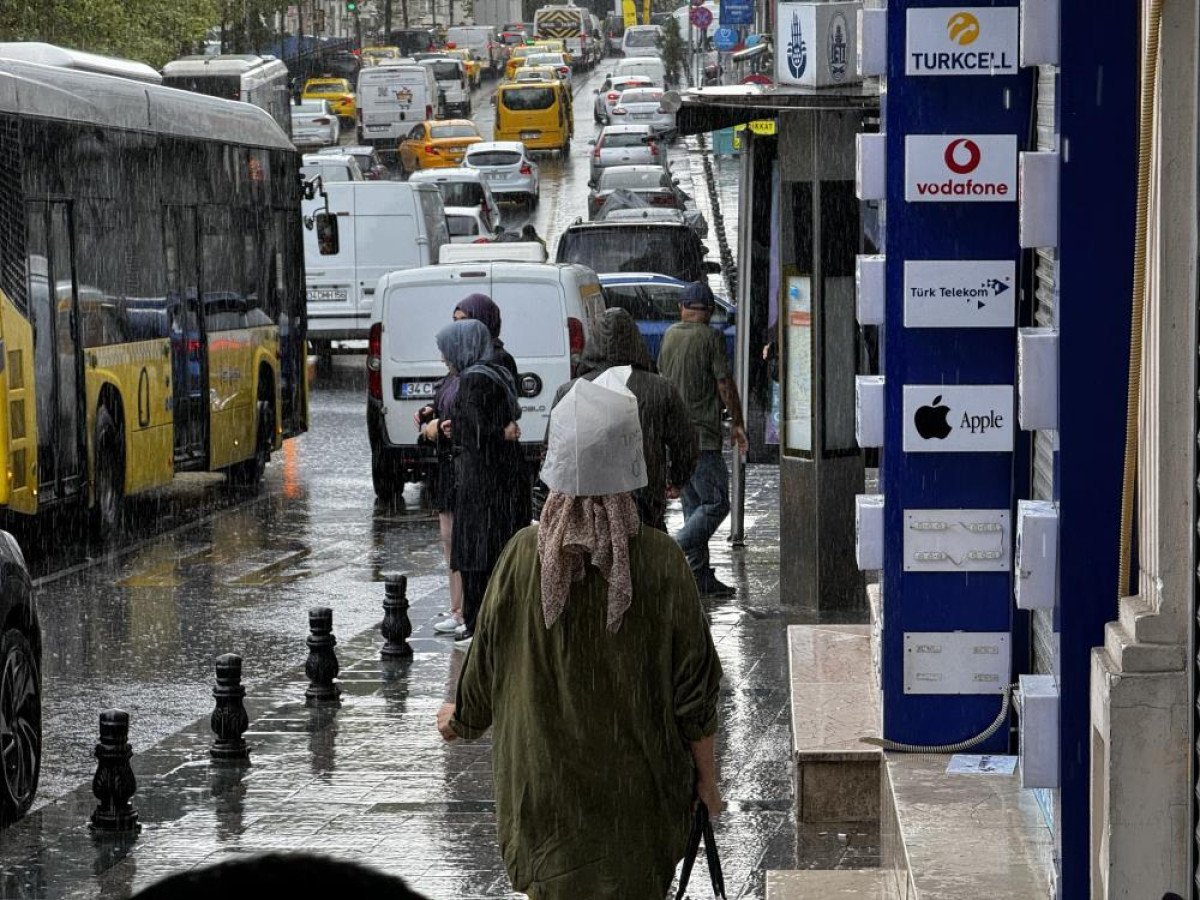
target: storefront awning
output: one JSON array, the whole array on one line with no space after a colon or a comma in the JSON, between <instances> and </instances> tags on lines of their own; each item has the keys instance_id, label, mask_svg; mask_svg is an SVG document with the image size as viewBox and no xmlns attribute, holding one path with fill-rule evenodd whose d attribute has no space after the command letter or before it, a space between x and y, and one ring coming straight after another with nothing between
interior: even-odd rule
<instances>
[{"instance_id":1,"label":"storefront awning","mask_svg":"<svg viewBox=\"0 0 1200 900\"><path fill-rule=\"evenodd\" d=\"M774 118L779 112L787 110L850 109L866 109L879 108L878 84L869 83L835 88L812 88L753 85L722 86L688 90L679 95L680 103L677 114L677 128L680 135L705 133L758 120Z\"/></svg>"}]
</instances>

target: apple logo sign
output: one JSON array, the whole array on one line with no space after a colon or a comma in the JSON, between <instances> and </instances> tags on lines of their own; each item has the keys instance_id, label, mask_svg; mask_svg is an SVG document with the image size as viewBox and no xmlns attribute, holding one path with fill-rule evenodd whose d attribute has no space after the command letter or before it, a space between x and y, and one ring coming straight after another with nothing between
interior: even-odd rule
<instances>
[{"instance_id":1,"label":"apple logo sign","mask_svg":"<svg viewBox=\"0 0 1200 900\"><path fill-rule=\"evenodd\" d=\"M921 438L928 440L933 438L944 439L951 433L952 429L947 420L950 408L942 403L942 396L938 395L933 400L931 404L919 407L914 415L914 423L917 431Z\"/></svg>"}]
</instances>

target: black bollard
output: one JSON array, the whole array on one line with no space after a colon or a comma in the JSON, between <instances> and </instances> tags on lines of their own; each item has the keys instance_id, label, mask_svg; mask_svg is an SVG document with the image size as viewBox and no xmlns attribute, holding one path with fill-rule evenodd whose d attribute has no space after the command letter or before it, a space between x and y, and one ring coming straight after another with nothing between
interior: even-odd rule
<instances>
[{"instance_id":1,"label":"black bollard","mask_svg":"<svg viewBox=\"0 0 1200 900\"><path fill-rule=\"evenodd\" d=\"M307 707L340 706L340 688L333 682L339 671L339 665L334 648L337 642L332 632L332 610L327 607L313 607L308 610L310 633L307 639L309 653L305 666L305 672L311 682L305 693Z\"/></svg>"},{"instance_id":2,"label":"black bollard","mask_svg":"<svg viewBox=\"0 0 1200 900\"><path fill-rule=\"evenodd\" d=\"M98 763L93 782L93 792L99 802L91 817L90 823L93 830L108 832L125 832L138 830L138 814L131 803L138 787L130 762L132 750L128 742L129 728L129 713L118 709L110 709L101 713L99 719L100 740L93 751Z\"/></svg>"},{"instance_id":3,"label":"black bollard","mask_svg":"<svg viewBox=\"0 0 1200 900\"><path fill-rule=\"evenodd\" d=\"M210 751L211 758L215 760L249 760L249 751L243 736L249 725L248 715L244 705L245 689L241 683L242 671L242 658L235 654L224 654L216 659L216 677L217 683L212 692L216 705L210 720L212 729L216 736Z\"/></svg>"},{"instance_id":4,"label":"black bollard","mask_svg":"<svg viewBox=\"0 0 1200 900\"><path fill-rule=\"evenodd\" d=\"M406 659L413 657L413 650L407 642L413 631L408 612L409 604L407 597L407 576L403 574L390 573L385 575L384 617L380 627L385 643L381 651L381 656L386 659Z\"/></svg>"}]
</instances>

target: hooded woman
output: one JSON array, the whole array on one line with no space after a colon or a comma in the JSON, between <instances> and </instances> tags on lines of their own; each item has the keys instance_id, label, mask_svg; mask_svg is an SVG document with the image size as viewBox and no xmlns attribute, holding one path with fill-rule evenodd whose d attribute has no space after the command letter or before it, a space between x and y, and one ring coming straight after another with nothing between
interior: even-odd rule
<instances>
[{"instance_id":1,"label":"hooded woman","mask_svg":"<svg viewBox=\"0 0 1200 900\"><path fill-rule=\"evenodd\" d=\"M457 638L464 648L471 639L490 574L507 541L531 519L529 483L525 477L520 445L506 436L507 428L521 416L513 379L507 368L492 362L492 336L483 322L465 319L446 326L436 334L436 343L452 374L457 374L457 391L438 426L452 438L455 476L450 568L461 573L465 632Z\"/></svg>"},{"instance_id":2,"label":"hooded woman","mask_svg":"<svg viewBox=\"0 0 1200 900\"><path fill-rule=\"evenodd\" d=\"M552 412L547 458L541 475L550 492L539 524L520 531L507 547L492 576L472 647L459 680L456 701L438 712L439 729L446 740L478 738L493 727L493 761L499 841L512 886L538 900L617 898L624 900L662 900L685 849L694 801L699 798L715 816L722 808L713 753L721 669L687 561L669 536L640 523L633 492L646 484L636 398L617 381L579 382Z\"/></svg>"},{"instance_id":3,"label":"hooded woman","mask_svg":"<svg viewBox=\"0 0 1200 900\"><path fill-rule=\"evenodd\" d=\"M464 298L455 308L453 315L455 321L470 319L478 320L486 326L491 336L493 353L490 361L509 370L515 382L518 374L514 359L505 348L500 336L502 321L500 309L490 297L481 293L473 293Z\"/></svg>"}]
</instances>

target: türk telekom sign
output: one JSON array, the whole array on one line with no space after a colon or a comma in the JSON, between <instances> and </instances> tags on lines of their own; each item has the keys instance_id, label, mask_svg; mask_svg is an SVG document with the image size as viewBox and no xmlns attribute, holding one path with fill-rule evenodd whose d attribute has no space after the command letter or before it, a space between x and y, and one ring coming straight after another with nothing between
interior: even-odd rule
<instances>
[{"instance_id":1,"label":"t\u00fcrk telekom sign","mask_svg":"<svg viewBox=\"0 0 1200 900\"><path fill-rule=\"evenodd\" d=\"M1013 135L908 135L905 139L905 199L910 202L1016 202L1017 137Z\"/></svg>"},{"instance_id":2,"label":"t\u00fcrk telekom sign","mask_svg":"<svg viewBox=\"0 0 1200 900\"><path fill-rule=\"evenodd\" d=\"M1018 72L1018 8L1013 6L996 8L970 7L966 8L946 7L907 10L905 70L908 76L997 75Z\"/></svg>"}]
</instances>

